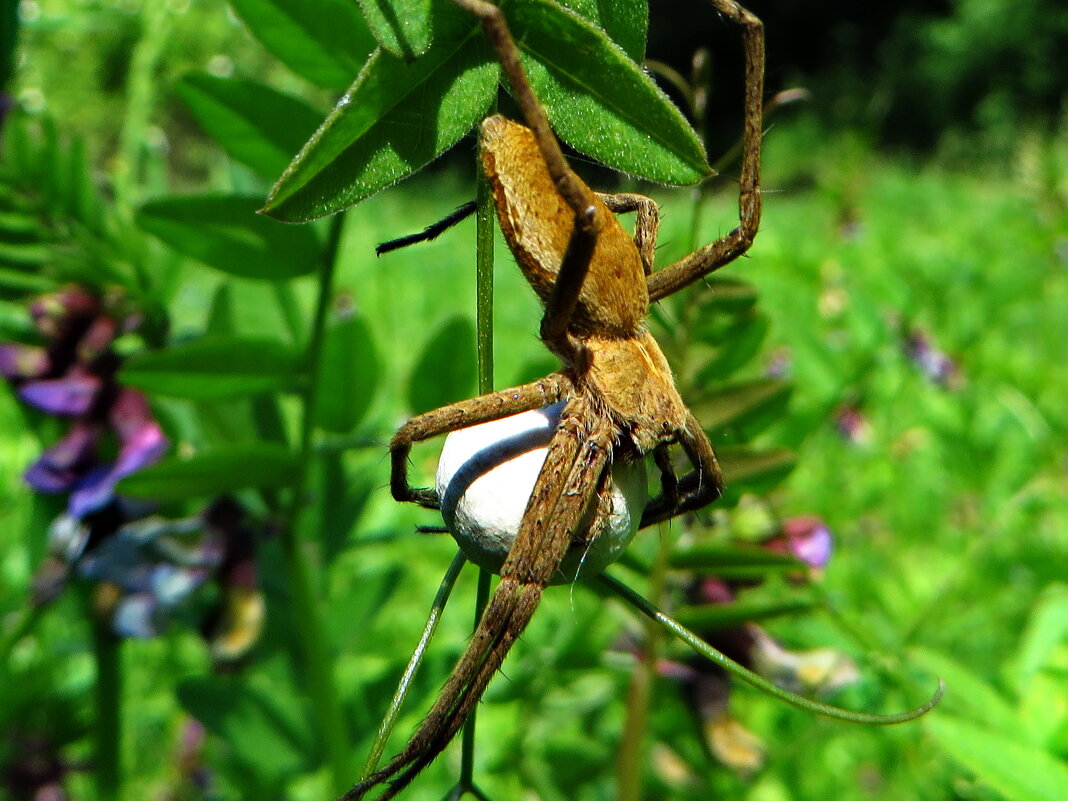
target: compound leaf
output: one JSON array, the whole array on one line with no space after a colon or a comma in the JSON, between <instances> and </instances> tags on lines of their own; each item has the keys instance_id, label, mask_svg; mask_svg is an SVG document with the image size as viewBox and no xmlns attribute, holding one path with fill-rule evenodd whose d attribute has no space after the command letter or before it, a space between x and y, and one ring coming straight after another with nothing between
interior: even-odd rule
<instances>
[{"instance_id":1,"label":"compound leaf","mask_svg":"<svg viewBox=\"0 0 1068 801\"><path fill-rule=\"evenodd\" d=\"M322 115L302 101L254 81L235 78L224 79L205 74L194 74L185 77L176 87L176 91L203 129L217 141L229 155L267 177L273 177L281 172L315 129Z\"/></svg>"},{"instance_id":2,"label":"compound leaf","mask_svg":"<svg viewBox=\"0 0 1068 801\"><path fill-rule=\"evenodd\" d=\"M434 5L434 42L424 55L410 64L380 49L373 54L354 83L272 189L264 211L271 216L292 222L320 217L348 207L422 168L458 141L485 112L494 98L500 68L490 59L480 29L470 16L449 4Z\"/></svg>"},{"instance_id":3,"label":"compound leaf","mask_svg":"<svg viewBox=\"0 0 1068 801\"><path fill-rule=\"evenodd\" d=\"M231 0L231 5L257 39L293 71L315 84L332 89L341 89L349 84L374 46L374 39L355 5L349 0Z\"/></svg>"},{"instance_id":4,"label":"compound leaf","mask_svg":"<svg viewBox=\"0 0 1068 801\"><path fill-rule=\"evenodd\" d=\"M286 279L310 273L319 267L320 245L314 230L307 226L285 226L255 213L261 200L251 196L201 195L163 198L143 205L137 215L138 226L158 237L176 250L223 272L257 279Z\"/></svg>"},{"instance_id":5,"label":"compound leaf","mask_svg":"<svg viewBox=\"0 0 1068 801\"><path fill-rule=\"evenodd\" d=\"M282 445L262 443L228 446L225 451L205 451L189 458L169 457L120 481L118 491L125 495L165 502L211 497L248 488L281 488L291 484L297 464L297 456Z\"/></svg>"},{"instance_id":6,"label":"compound leaf","mask_svg":"<svg viewBox=\"0 0 1068 801\"><path fill-rule=\"evenodd\" d=\"M121 374L123 382L156 394L193 400L214 400L283 391L292 387L299 363L295 354L279 342L265 339L245 339L233 337L210 337L132 356L124 363Z\"/></svg>"}]
</instances>

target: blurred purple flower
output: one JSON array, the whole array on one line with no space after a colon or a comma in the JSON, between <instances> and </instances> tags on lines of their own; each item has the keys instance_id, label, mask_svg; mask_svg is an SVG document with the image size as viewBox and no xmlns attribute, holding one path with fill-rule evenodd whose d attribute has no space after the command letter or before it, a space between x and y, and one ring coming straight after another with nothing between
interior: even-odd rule
<instances>
[{"instance_id":1,"label":"blurred purple flower","mask_svg":"<svg viewBox=\"0 0 1068 801\"><path fill-rule=\"evenodd\" d=\"M801 516L784 520L780 533L763 543L764 547L775 551L791 554L811 568L817 570L824 568L830 559L833 549L833 537L827 526L820 518L813 516Z\"/></svg>"},{"instance_id":2,"label":"blurred purple flower","mask_svg":"<svg viewBox=\"0 0 1068 801\"><path fill-rule=\"evenodd\" d=\"M116 334L133 329L139 319L136 315L114 316L98 296L78 287L70 287L41 297L30 304L30 315L45 344L41 347L16 343L0 343L0 372L12 383L23 402L49 415L74 419L65 438L45 451L23 476L30 486L44 493L70 493L68 512L80 518L105 507L113 498L115 485L126 476L161 459L168 443L141 393L120 386L115 379L121 360L111 348ZM117 459L107 462L100 460L112 432L118 440Z\"/></svg>"},{"instance_id":3,"label":"blurred purple flower","mask_svg":"<svg viewBox=\"0 0 1068 801\"><path fill-rule=\"evenodd\" d=\"M954 388L959 384L961 376L958 366L947 354L936 347L925 333L915 327L906 331L902 347L907 357L930 382L945 388Z\"/></svg>"},{"instance_id":4,"label":"blurred purple flower","mask_svg":"<svg viewBox=\"0 0 1068 801\"><path fill-rule=\"evenodd\" d=\"M834 413L834 419L837 430L844 440L854 445L862 446L868 444L872 437L872 428L870 423L859 406L855 404L845 403L838 407Z\"/></svg>"}]
</instances>

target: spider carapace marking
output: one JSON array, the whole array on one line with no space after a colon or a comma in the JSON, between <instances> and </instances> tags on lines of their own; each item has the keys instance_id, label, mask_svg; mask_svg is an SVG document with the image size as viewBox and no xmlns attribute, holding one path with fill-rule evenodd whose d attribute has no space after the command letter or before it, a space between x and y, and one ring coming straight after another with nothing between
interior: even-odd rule
<instances>
[{"instance_id":1,"label":"spider carapace marking","mask_svg":"<svg viewBox=\"0 0 1068 801\"><path fill-rule=\"evenodd\" d=\"M651 454L661 474L662 493L647 504L640 520L643 526L704 506L720 495L723 481L710 441L677 393L666 358L643 324L649 305L745 254L755 236L760 216L759 172L764 56L761 21L732 0L710 0L719 12L741 27L745 54L745 113L739 199L739 227L671 265L652 270L659 211L651 200L637 195L595 195L569 168L542 108L521 69L518 50L497 7L483 0L452 0L476 16L499 57L526 126L493 116L482 123L482 164L492 187L499 221L513 255L545 307L540 329L542 341L563 361L563 369L535 382L453 404L415 417L398 430L391 443L391 489L395 499L439 508L436 492L408 485L407 458L414 443L494 419L566 401L496 589L465 651L426 718L399 755L344 794L344 801L361 798L374 786L389 783L381 798L392 798L445 748L462 726L528 621L570 547L587 543L590 521L605 510L613 464ZM680 444L694 470L677 478L667 447ZM613 215L621 212L637 212L633 240ZM418 234L381 247L380 253L421 238Z\"/></svg>"}]
</instances>

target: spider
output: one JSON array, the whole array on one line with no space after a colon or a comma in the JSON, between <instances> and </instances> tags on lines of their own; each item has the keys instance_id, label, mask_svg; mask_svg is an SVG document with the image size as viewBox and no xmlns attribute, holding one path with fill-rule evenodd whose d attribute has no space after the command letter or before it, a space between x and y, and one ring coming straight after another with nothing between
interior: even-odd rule
<instances>
[{"instance_id":1,"label":"spider","mask_svg":"<svg viewBox=\"0 0 1068 801\"><path fill-rule=\"evenodd\" d=\"M412 444L482 423L561 402L565 403L513 545L500 571L501 578L469 644L428 715L402 752L343 796L344 801L359 798L377 784L391 783L381 798L392 798L444 749L463 724L532 615L570 547L591 537L590 519L603 513L613 465L640 460L650 453L661 474L662 492L646 506L639 525L649 525L712 503L722 493L722 474L710 441L677 392L668 362L643 323L650 305L745 254L754 239L760 220L759 164L761 133L764 52L762 22L732 0L711 0L716 9L742 28L746 63L745 113L740 181L740 225L725 236L657 272L652 267L659 212L652 200L638 195L596 195L569 168L547 118L520 65L518 51L501 12L485 0L453 0L477 17L498 55L526 125L492 115L481 124L481 159L491 186L500 226L518 265L544 305L539 336L564 367L538 381L453 404L414 417L397 432L391 443L391 488L394 499L439 509L437 492L408 485L407 463ZM680 444L694 470L677 479L667 448ZM637 212L633 239L613 214Z\"/></svg>"}]
</instances>

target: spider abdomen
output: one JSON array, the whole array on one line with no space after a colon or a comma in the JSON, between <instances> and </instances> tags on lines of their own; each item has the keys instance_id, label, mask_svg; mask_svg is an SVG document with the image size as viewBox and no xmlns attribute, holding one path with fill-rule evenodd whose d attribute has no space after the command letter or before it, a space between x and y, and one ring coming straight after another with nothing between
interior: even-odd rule
<instances>
[{"instance_id":1,"label":"spider abdomen","mask_svg":"<svg viewBox=\"0 0 1068 801\"><path fill-rule=\"evenodd\" d=\"M482 123L482 163L493 192L495 206L502 231L521 270L544 304L548 301L573 229L575 215L557 190L532 133L527 127L498 116L491 116ZM634 241L601 200L591 193L603 222L572 319L571 329L578 334L594 331L617 336L634 335L640 330L648 309L648 296L644 266Z\"/></svg>"}]
</instances>

